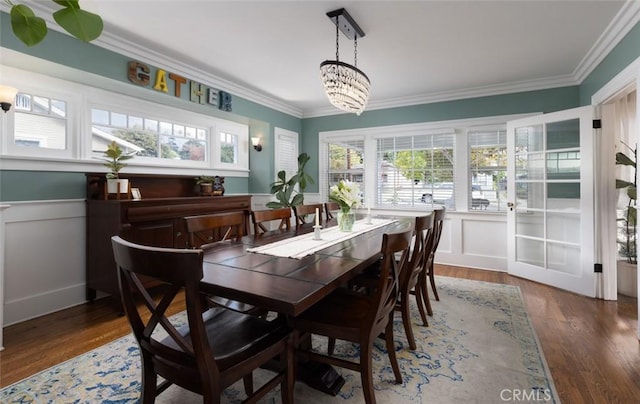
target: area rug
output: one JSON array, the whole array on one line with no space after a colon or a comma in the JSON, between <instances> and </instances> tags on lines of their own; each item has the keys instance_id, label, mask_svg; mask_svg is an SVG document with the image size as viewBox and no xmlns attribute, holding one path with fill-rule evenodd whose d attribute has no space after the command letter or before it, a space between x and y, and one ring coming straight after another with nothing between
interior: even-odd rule
<instances>
[{"instance_id":1,"label":"area rug","mask_svg":"<svg viewBox=\"0 0 640 404\"><path fill-rule=\"evenodd\" d=\"M409 350L399 313L394 321L395 343L404 383L396 386L383 339L375 342L373 375L378 403L464 403L539 402L560 403L541 349L527 314L519 288L513 286L445 277L436 277L440 301L432 301L434 316L429 318L429 327L422 326L414 301L412 311L417 347L415 351ZM0 390L0 403L138 403L140 388L140 364L138 348L132 336L127 336L39 373ZM296 383L295 401L306 404L364 402L359 374L345 369L337 369L346 382L336 397L317 391L302 383ZM158 397L157 403L199 403L202 397L173 386ZM238 403L245 397L242 385L238 383L225 391L224 403ZM336 355L358 359L358 347L338 340ZM277 390L268 395L262 403L280 403L280 396ZM313 337L314 349L326 349L326 339ZM269 374L261 370L256 373L256 384ZM172 316L172 322L185 322L185 315Z\"/></svg>"}]
</instances>

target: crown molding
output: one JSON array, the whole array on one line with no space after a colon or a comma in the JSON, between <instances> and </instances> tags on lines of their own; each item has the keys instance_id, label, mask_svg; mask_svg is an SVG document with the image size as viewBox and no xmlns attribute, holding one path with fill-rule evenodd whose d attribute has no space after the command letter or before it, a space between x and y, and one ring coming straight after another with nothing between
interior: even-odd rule
<instances>
[{"instance_id":1,"label":"crown molding","mask_svg":"<svg viewBox=\"0 0 640 404\"><path fill-rule=\"evenodd\" d=\"M499 95L521 92L533 91L577 85L580 83L571 75L566 75L547 78L496 84L463 89L463 90L446 91L413 96L382 100L374 100L369 102L363 114L369 111L384 109L395 108L450 101ZM325 116L347 114L333 107L329 107L305 111L302 118L309 118Z\"/></svg>"},{"instance_id":2,"label":"crown molding","mask_svg":"<svg viewBox=\"0 0 640 404\"><path fill-rule=\"evenodd\" d=\"M580 84L630 31L640 20L640 0L627 0L605 30L571 74L553 77L483 86L458 90L425 94L414 96L370 101L365 112L369 111L472 98L538 90L576 85ZM98 46L177 73L228 92L248 100L298 118L308 118L346 114L331 106L303 110L267 94L251 89L244 85L228 80L182 62L159 52L137 44L110 31L106 24L103 34L92 43ZM22 0L35 10L42 11L50 29L69 35L56 25L51 15L54 8L47 3L31 0ZM0 6L1 11L9 12L9 6L2 2Z\"/></svg>"},{"instance_id":3,"label":"crown molding","mask_svg":"<svg viewBox=\"0 0 640 404\"><path fill-rule=\"evenodd\" d=\"M576 80L580 83L592 72L640 20L640 1L634 0L627 0L608 26L582 60L578 65L572 74Z\"/></svg>"},{"instance_id":4,"label":"crown molding","mask_svg":"<svg viewBox=\"0 0 640 404\"><path fill-rule=\"evenodd\" d=\"M135 43L110 31L109 26L106 22L102 34L95 40L91 44L143 62L152 64L156 67L171 71L215 88L221 89L234 95L298 118L302 118L302 110L270 95L262 93L205 71L149 48ZM69 36L55 21L52 15L56 10L52 3L32 0L23 0L22 2L32 8L38 16L45 20L48 28ZM9 13L11 8L3 1L0 5L0 10Z\"/></svg>"}]
</instances>

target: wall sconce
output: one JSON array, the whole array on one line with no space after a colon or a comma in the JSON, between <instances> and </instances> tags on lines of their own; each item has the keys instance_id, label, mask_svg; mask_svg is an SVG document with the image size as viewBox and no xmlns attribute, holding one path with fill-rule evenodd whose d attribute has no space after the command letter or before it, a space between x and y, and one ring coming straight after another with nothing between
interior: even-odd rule
<instances>
[{"instance_id":1,"label":"wall sconce","mask_svg":"<svg viewBox=\"0 0 640 404\"><path fill-rule=\"evenodd\" d=\"M251 140L252 144L254 149L259 152L262 151L262 145L260 144L260 140L262 140L258 137L252 137Z\"/></svg>"},{"instance_id":2,"label":"wall sconce","mask_svg":"<svg viewBox=\"0 0 640 404\"><path fill-rule=\"evenodd\" d=\"M9 111L11 106L13 103L16 95L18 91L17 89L12 87L0 85L0 106L5 113Z\"/></svg>"}]
</instances>

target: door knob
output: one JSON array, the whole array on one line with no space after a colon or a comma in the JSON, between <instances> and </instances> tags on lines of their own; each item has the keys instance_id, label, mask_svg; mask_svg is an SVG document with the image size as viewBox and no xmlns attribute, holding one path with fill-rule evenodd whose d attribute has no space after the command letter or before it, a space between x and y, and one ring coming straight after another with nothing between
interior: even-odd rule
<instances>
[{"instance_id":1,"label":"door knob","mask_svg":"<svg viewBox=\"0 0 640 404\"><path fill-rule=\"evenodd\" d=\"M512 211L515 205L513 202L508 202L507 205L511 211Z\"/></svg>"}]
</instances>

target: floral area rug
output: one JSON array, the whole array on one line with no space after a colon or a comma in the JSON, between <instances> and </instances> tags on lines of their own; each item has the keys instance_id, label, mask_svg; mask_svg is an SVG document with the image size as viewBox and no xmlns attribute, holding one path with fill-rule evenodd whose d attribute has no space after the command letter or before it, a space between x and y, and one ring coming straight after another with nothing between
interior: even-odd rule
<instances>
[{"instance_id":1,"label":"floral area rug","mask_svg":"<svg viewBox=\"0 0 640 404\"><path fill-rule=\"evenodd\" d=\"M412 302L412 312L417 348L414 352L408 347L399 313L395 315L394 327L397 355L404 382L396 386L383 339L376 341L374 352L374 383L378 403L442 403L559 402L552 379L536 336L528 317L519 288L512 286L444 277L436 277L440 301L431 300L435 315L429 318L429 327L422 326L416 304ZM140 362L138 348L132 336L127 336L39 373L0 390L0 403L135 403L139 401L140 383ZM336 397L317 391L300 382L296 384L296 401L307 404L323 403L364 402L359 374L345 369L336 369L345 379L345 384ZM156 399L157 403L200 403L201 397L173 385ZM224 403L237 403L245 398L241 382L225 390ZM335 355L358 359L358 346L338 340ZM280 393L276 390L263 399L263 403L280 403ZM314 348L326 352L326 338L313 337ZM259 369L255 374L256 385L269 374ZM185 315L179 314L172 318L172 322L185 322Z\"/></svg>"}]
</instances>

